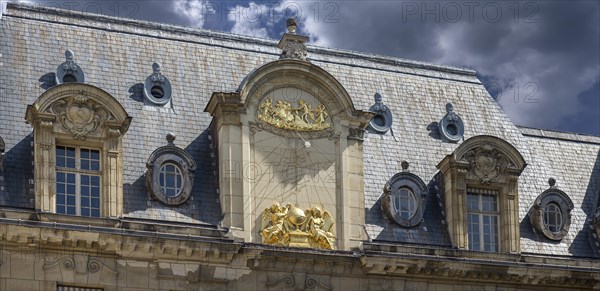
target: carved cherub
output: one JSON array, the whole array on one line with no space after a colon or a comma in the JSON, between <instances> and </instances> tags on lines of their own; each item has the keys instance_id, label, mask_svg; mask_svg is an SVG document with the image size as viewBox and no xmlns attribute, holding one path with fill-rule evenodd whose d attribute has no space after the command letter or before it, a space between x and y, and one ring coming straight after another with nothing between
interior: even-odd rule
<instances>
[{"instance_id":1,"label":"carved cherub","mask_svg":"<svg viewBox=\"0 0 600 291\"><path fill-rule=\"evenodd\" d=\"M316 119L315 120L315 124L320 126L325 124L325 122L328 116L328 114L325 109L325 106L321 104L315 110Z\"/></svg>"},{"instance_id":2,"label":"carved cherub","mask_svg":"<svg viewBox=\"0 0 600 291\"><path fill-rule=\"evenodd\" d=\"M279 203L274 203L271 207L267 208L263 211L262 223L262 227L261 234L263 243L268 244L278 244L280 245L285 243L285 234L286 232L284 222L287 215L287 208L282 207Z\"/></svg>"},{"instance_id":3,"label":"carved cherub","mask_svg":"<svg viewBox=\"0 0 600 291\"><path fill-rule=\"evenodd\" d=\"M334 249L334 243L335 237L333 233L333 227L334 223L332 218L328 211L323 212L320 208L316 207L312 207L314 208L306 210L307 216L307 227L306 231L310 234L311 243L317 247L324 249Z\"/></svg>"}]
</instances>

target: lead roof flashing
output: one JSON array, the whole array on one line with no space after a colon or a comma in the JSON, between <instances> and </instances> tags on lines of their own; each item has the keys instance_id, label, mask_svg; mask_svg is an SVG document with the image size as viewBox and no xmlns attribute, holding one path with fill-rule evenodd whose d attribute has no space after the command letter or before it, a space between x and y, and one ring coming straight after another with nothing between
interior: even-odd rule
<instances>
[{"instance_id":1,"label":"lead roof flashing","mask_svg":"<svg viewBox=\"0 0 600 291\"><path fill-rule=\"evenodd\" d=\"M74 19L98 22L93 26L86 26L89 28L107 30L113 32L132 33L111 25L123 25L130 26L137 31L143 29L160 30L174 35L187 35L211 38L217 40L243 42L252 45L263 46L260 51L267 54L280 55L276 49L277 41L208 30L146 21L89 13L22 3L8 2L6 11L2 14L8 16L50 22L56 22L64 25L85 26L69 23ZM432 64L424 62L347 50L321 47L309 45L308 50L312 55L312 61L323 61L328 56L350 59L350 65L354 64L356 59L375 63L367 67L378 68L376 64L381 64L402 67L422 69L432 71L475 77L476 71L466 68ZM137 33L146 37L161 38L150 34ZM23 11L21 13L15 11Z\"/></svg>"}]
</instances>

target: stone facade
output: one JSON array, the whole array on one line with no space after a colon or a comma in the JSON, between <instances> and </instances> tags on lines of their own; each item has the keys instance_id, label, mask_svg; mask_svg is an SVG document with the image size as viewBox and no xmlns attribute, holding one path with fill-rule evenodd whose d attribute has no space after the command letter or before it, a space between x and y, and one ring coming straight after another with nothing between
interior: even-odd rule
<instances>
[{"instance_id":1,"label":"stone facade","mask_svg":"<svg viewBox=\"0 0 600 291\"><path fill-rule=\"evenodd\" d=\"M63 290L72 286L84 290L291 290L308 289L341 290L527 290L600 289L600 214L597 210L600 187L600 137L518 127L510 121L471 70L309 46L306 37L295 34L294 20L280 42L132 20L10 3L0 17L0 102L0 140L4 140L0 162L0 290ZM552 213L567 230L553 240L533 229L529 216L538 196L549 189L549 177L574 206L568 213ZM78 209L83 207L83 177L99 175L99 217L59 214L59 193L59 170L74 174ZM474 251L470 215L496 216L494 251ZM448 102L460 119L462 139L450 140L439 135L438 122L446 117ZM472 188L496 200L496 210L473 213L467 196L473 197ZM407 198L399 191L419 194L419 220L404 215L395 203ZM58 164L57 145L77 148L73 170ZM98 149L99 172L86 171L80 148ZM159 68L169 87L154 87L150 68ZM369 130L376 114L385 115L385 130ZM370 112L374 95L385 104L385 112ZM74 65L62 66L65 52ZM174 189L186 189L184 195L168 192ZM539 218L536 227L552 220ZM162 101L166 88L169 101Z\"/></svg>"}]
</instances>

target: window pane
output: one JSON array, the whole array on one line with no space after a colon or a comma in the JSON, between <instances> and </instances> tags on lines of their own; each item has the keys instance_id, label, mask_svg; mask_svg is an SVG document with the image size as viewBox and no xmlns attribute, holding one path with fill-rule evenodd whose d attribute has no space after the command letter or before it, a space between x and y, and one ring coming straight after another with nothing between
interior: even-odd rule
<instances>
[{"instance_id":1,"label":"window pane","mask_svg":"<svg viewBox=\"0 0 600 291\"><path fill-rule=\"evenodd\" d=\"M67 176L67 183L74 184L75 182L75 174L70 173L66 174Z\"/></svg>"},{"instance_id":2,"label":"window pane","mask_svg":"<svg viewBox=\"0 0 600 291\"><path fill-rule=\"evenodd\" d=\"M97 150L91 150L91 158L92 160L99 161L99 151Z\"/></svg>"},{"instance_id":3,"label":"window pane","mask_svg":"<svg viewBox=\"0 0 600 291\"><path fill-rule=\"evenodd\" d=\"M89 160L83 159L81 161L81 169L84 170L89 170L90 168Z\"/></svg>"},{"instance_id":4,"label":"window pane","mask_svg":"<svg viewBox=\"0 0 600 291\"><path fill-rule=\"evenodd\" d=\"M92 170L96 171L100 170L99 163L99 161L91 161L90 170Z\"/></svg>"},{"instance_id":5,"label":"window pane","mask_svg":"<svg viewBox=\"0 0 600 291\"><path fill-rule=\"evenodd\" d=\"M467 210L478 210L479 208L479 200L478 202L479 196L475 194L468 193L467 196Z\"/></svg>"},{"instance_id":6,"label":"window pane","mask_svg":"<svg viewBox=\"0 0 600 291\"><path fill-rule=\"evenodd\" d=\"M92 217L100 217L100 214L99 209L92 209L91 216Z\"/></svg>"},{"instance_id":7,"label":"window pane","mask_svg":"<svg viewBox=\"0 0 600 291\"><path fill-rule=\"evenodd\" d=\"M81 211L81 215L84 216L89 216L90 214L89 208L82 208Z\"/></svg>"},{"instance_id":8,"label":"window pane","mask_svg":"<svg viewBox=\"0 0 600 291\"><path fill-rule=\"evenodd\" d=\"M547 229L552 232L559 232L562 228L562 213L559 206L557 204L553 203L549 203L544 210L544 222L545 224Z\"/></svg>"},{"instance_id":9,"label":"window pane","mask_svg":"<svg viewBox=\"0 0 600 291\"><path fill-rule=\"evenodd\" d=\"M67 209L67 214L72 215L76 215L76 208L74 207L68 206Z\"/></svg>"}]
</instances>

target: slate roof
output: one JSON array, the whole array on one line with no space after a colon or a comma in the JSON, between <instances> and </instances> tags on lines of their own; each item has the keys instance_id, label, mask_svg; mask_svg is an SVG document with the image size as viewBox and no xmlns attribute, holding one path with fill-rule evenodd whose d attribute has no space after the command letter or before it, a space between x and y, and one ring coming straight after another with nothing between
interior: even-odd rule
<instances>
[{"instance_id":1,"label":"slate roof","mask_svg":"<svg viewBox=\"0 0 600 291\"><path fill-rule=\"evenodd\" d=\"M218 170L209 129L212 116L202 111L214 91L234 92L246 75L259 66L278 59L276 41L189 28L40 7L9 3L0 20L1 85L0 132L6 143L5 174L0 183L0 206L33 208L32 129L24 120L26 105L33 103L44 90L54 85L54 71L64 60L63 52L68 49L75 51L75 60L85 71L87 83L104 89L122 103L134 121L124 139L124 210L127 217L216 224L221 220L216 175ZM582 256L594 255L587 239L586 228L597 204L600 170L600 138L516 127L490 96L472 70L354 52L309 46L309 57L313 63L327 70L347 89L357 109L366 110L372 105L375 92L381 92L394 117L393 132L385 135L367 134L364 140L366 229L371 240L450 246L442 212L441 196L436 165L459 145L443 142L431 126L445 115L445 104L450 101L465 123L465 139L478 135L493 135L509 142L517 148L529 164L519 181L522 252ZM145 163L152 151L165 144L165 134L175 132L177 145L185 149L195 158L199 168L190 200L178 207L168 207L158 202L149 202L144 186ZM430 188L423 224L410 229L395 226L384 217L379 202L385 183L399 170L402 159L410 162L410 171L420 177ZM525 215L538 195L548 187L547 180L551 176L557 179L559 188L567 193L575 204L570 232L561 243L552 243L534 235ZM162 73L170 79L173 89L173 109L160 109L143 105L142 83L152 72L151 66L154 61L162 63Z\"/></svg>"}]
</instances>

